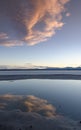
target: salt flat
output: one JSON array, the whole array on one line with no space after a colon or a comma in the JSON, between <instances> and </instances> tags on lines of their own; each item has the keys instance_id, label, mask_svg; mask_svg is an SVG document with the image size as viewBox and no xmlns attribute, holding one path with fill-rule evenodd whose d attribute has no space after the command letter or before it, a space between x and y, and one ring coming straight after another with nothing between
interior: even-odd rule
<instances>
[{"instance_id":1,"label":"salt flat","mask_svg":"<svg viewBox=\"0 0 81 130\"><path fill-rule=\"evenodd\" d=\"M12 70L14 71L11 70L9 71L0 71L0 75L41 75L46 74L44 75L49 74L66 74L77 75L81 75L81 70L21 70L23 71L19 70L18 71Z\"/></svg>"}]
</instances>

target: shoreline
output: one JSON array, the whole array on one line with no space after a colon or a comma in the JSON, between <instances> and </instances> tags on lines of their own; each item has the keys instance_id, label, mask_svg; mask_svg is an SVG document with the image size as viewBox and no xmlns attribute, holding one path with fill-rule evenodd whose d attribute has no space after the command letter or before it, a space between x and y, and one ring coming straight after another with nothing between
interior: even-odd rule
<instances>
[{"instance_id":1,"label":"shoreline","mask_svg":"<svg viewBox=\"0 0 81 130\"><path fill-rule=\"evenodd\" d=\"M0 75L0 81L9 80L16 80L29 79L61 79L66 80L64 79L69 80L81 80L81 75L77 75L67 74L40 74L36 75Z\"/></svg>"}]
</instances>

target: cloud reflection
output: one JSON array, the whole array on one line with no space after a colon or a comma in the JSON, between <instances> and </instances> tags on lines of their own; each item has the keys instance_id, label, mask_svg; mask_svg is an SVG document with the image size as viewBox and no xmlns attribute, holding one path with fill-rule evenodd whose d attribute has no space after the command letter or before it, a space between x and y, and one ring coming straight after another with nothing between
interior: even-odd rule
<instances>
[{"instance_id":1,"label":"cloud reflection","mask_svg":"<svg viewBox=\"0 0 81 130\"><path fill-rule=\"evenodd\" d=\"M30 112L34 112L42 115L48 117L54 117L56 114L56 108L52 105L48 103L48 101L34 96L32 95L27 96L15 95L11 95L8 94L0 96L0 109L9 110L16 109L20 109L22 111Z\"/></svg>"},{"instance_id":2,"label":"cloud reflection","mask_svg":"<svg viewBox=\"0 0 81 130\"><path fill-rule=\"evenodd\" d=\"M0 130L6 129L15 130L27 130L31 128L32 126L32 130L34 129L37 130L45 130L43 129L50 130L54 130L52 129L59 130L75 130L73 129L80 130L81 128L81 127L77 122L67 118L59 115L60 114L56 114L56 109L53 105L49 104L47 100L42 99L32 95L25 96L21 95L13 95L7 94L5 95L1 95L0 98Z\"/></svg>"}]
</instances>

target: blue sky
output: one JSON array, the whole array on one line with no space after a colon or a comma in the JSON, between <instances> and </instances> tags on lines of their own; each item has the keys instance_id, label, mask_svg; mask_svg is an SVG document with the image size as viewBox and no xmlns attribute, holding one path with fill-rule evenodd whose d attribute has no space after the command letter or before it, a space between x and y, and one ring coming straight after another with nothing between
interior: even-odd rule
<instances>
[{"instance_id":1,"label":"blue sky","mask_svg":"<svg viewBox=\"0 0 81 130\"><path fill-rule=\"evenodd\" d=\"M13 30L17 30L12 28L11 27L12 24L9 26L9 23L8 26L11 28L7 28L10 30L7 31L8 35L6 33L5 35L3 27L1 27L1 32L0 30L1 35L0 36L4 33L3 38L1 37L0 44L0 66L6 66L4 65L15 66L25 66L29 65L26 63L31 63L32 65L43 66L61 67L70 66L74 67L76 66L80 66L81 64L81 1L79 0L70 0L67 4L66 2L66 6L64 5L62 6L66 8L66 12L61 11L62 20L58 23L63 23L65 24L61 27L58 25L57 29L54 24L54 27L55 34L52 35L52 30L53 28L51 28L50 35L51 33L51 37L48 36L48 39L47 37L48 33L39 26L39 23L37 23L36 28L40 27L39 28L39 30L43 30L41 35L42 39L41 40L37 33L35 30L35 35L33 30L28 30L33 32L32 33L32 35L27 34L29 33L22 30L21 32L21 28L19 28L21 24L21 22L18 24L20 24L17 29L18 29L15 34ZM27 44L20 45L22 44L21 41L20 36L24 36L23 32L27 33L26 34L24 42ZM5 20L4 23L5 24L0 24L1 25L5 26L6 29L7 27L7 23ZM15 42L17 39L17 45L15 44L14 46L14 42L15 43L13 39L15 39ZM33 35L34 38L32 39L27 39L31 37ZM16 34L20 31L22 35ZM8 40L8 36L9 35L11 36ZM13 22L11 21L7 20L11 23ZM42 36L45 34L46 34L44 37ZM69 15L69 17L65 16L68 15ZM7 43L9 44L7 46L6 42ZM41 22L42 26L45 26L42 24ZM4 17L2 14L3 18L5 18ZM13 32L12 34L9 33ZM51 27L51 25L48 26ZM7 38L7 42L4 41L6 41ZM46 41L43 40L46 39ZM13 45L11 43L12 41ZM4 5L2 8L3 9ZM9 15L8 16L11 18ZM51 23L52 24L53 20Z\"/></svg>"}]
</instances>

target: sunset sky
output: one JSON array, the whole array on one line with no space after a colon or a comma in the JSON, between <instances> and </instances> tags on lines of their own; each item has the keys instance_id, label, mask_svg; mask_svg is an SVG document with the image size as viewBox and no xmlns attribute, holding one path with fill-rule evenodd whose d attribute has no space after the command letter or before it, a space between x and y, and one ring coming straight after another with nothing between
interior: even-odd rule
<instances>
[{"instance_id":1,"label":"sunset sky","mask_svg":"<svg viewBox=\"0 0 81 130\"><path fill-rule=\"evenodd\" d=\"M73 67L81 66L81 0L0 0L0 66L3 67L7 66L18 67L27 67L39 66L60 67L72 66Z\"/></svg>"}]
</instances>

